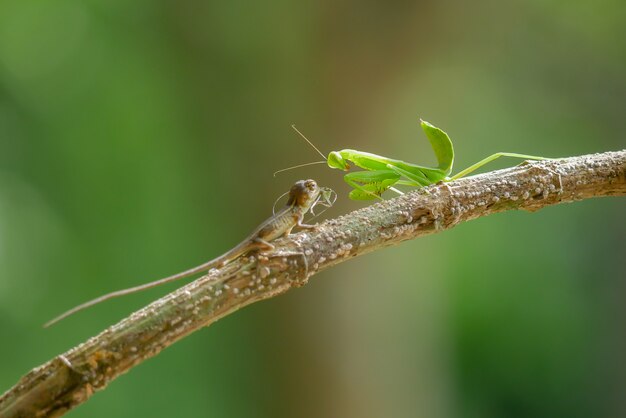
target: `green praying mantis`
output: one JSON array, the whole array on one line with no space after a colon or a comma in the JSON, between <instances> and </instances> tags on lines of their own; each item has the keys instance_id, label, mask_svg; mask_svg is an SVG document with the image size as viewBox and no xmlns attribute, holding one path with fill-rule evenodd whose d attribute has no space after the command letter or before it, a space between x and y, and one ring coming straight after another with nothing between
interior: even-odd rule
<instances>
[{"instance_id":1,"label":"green praying mantis","mask_svg":"<svg viewBox=\"0 0 626 418\"><path fill-rule=\"evenodd\" d=\"M293 129L323 157L324 161L303 164L278 171L274 174L294 168L313 164L326 163L329 167L345 171L351 168L350 163L367 171L350 172L344 175L344 181L354 189L348 194L352 200L363 200L380 199L383 192L390 190L403 194L393 186L400 185L421 188L441 181L448 182L464 177L484 165L500 157L511 157L535 160L544 160L550 158L506 152L499 152L489 156L454 175L450 177L454 160L454 151L452 143L449 137L444 131L425 121L421 120L421 125L431 145L438 163L437 167L427 167L370 153L349 149L330 152L327 157L310 141L292 125Z\"/></svg>"}]
</instances>

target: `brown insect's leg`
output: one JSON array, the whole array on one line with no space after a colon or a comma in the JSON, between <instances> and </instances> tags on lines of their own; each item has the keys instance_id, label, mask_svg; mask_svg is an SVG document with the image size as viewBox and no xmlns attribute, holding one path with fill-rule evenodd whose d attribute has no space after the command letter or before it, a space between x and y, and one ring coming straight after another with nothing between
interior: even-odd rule
<instances>
[{"instance_id":1,"label":"brown insect's leg","mask_svg":"<svg viewBox=\"0 0 626 418\"><path fill-rule=\"evenodd\" d=\"M274 245L260 238L255 238L253 243L257 244L257 248L261 251L270 251L274 249L275 247Z\"/></svg>"},{"instance_id":2,"label":"brown insect's leg","mask_svg":"<svg viewBox=\"0 0 626 418\"><path fill-rule=\"evenodd\" d=\"M317 225L311 225L302 223L302 216L299 220L298 218L297 226L303 229L313 229L317 228Z\"/></svg>"}]
</instances>

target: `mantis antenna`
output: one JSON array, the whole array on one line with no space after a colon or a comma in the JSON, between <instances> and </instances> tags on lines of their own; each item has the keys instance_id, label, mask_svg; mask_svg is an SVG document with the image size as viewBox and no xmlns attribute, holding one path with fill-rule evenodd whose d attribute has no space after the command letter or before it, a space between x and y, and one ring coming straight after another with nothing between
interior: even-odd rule
<instances>
[{"instance_id":1,"label":"mantis antenna","mask_svg":"<svg viewBox=\"0 0 626 418\"><path fill-rule=\"evenodd\" d=\"M302 164L293 166L279 170L273 173L274 178L278 173L279 173L293 169L302 167L307 166L319 164L324 164L326 163L325 159L324 161L319 161L307 163Z\"/></svg>"},{"instance_id":2,"label":"mantis antenna","mask_svg":"<svg viewBox=\"0 0 626 418\"><path fill-rule=\"evenodd\" d=\"M326 159L326 156L310 141L296 128L295 124L292 124L291 127L312 147L322 156L322 158Z\"/></svg>"},{"instance_id":3,"label":"mantis antenna","mask_svg":"<svg viewBox=\"0 0 626 418\"><path fill-rule=\"evenodd\" d=\"M273 173L274 178L278 173L301 167L313 165L326 163L326 156L309 140L296 128L295 123L290 126L321 156L324 160L292 166L290 167L279 170Z\"/></svg>"}]
</instances>

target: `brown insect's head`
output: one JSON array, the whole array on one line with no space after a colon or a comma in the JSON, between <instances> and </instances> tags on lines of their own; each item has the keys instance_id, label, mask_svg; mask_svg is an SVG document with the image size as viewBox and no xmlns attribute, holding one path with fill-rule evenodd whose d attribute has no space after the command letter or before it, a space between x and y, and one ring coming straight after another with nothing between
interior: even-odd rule
<instances>
[{"instance_id":1,"label":"brown insect's head","mask_svg":"<svg viewBox=\"0 0 626 418\"><path fill-rule=\"evenodd\" d=\"M307 180L301 180L296 182L291 188L289 194L289 199L287 203L290 206L296 205L303 208L309 208L317 199L320 193L320 189L315 180L309 179Z\"/></svg>"}]
</instances>

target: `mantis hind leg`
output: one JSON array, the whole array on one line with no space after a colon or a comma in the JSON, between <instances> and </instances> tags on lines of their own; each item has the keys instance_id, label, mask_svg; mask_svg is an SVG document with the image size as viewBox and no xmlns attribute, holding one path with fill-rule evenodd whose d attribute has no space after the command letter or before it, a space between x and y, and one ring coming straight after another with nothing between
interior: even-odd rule
<instances>
[{"instance_id":1,"label":"mantis hind leg","mask_svg":"<svg viewBox=\"0 0 626 418\"><path fill-rule=\"evenodd\" d=\"M362 200L381 199L380 195L385 191L398 182L400 175L390 170L376 170L372 171L366 171L349 173L344 176L344 181L354 189L350 192L349 197L353 200Z\"/></svg>"},{"instance_id":2,"label":"mantis hind leg","mask_svg":"<svg viewBox=\"0 0 626 418\"><path fill-rule=\"evenodd\" d=\"M467 175L486 164L500 157L511 157L524 159L537 160L545 160L550 158L529 155L513 153L503 152L499 152L489 156L465 169L453 176L446 180L449 181L455 180L463 177Z\"/></svg>"},{"instance_id":3,"label":"mantis hind leg","mask_svg":"<svg viewBox=\"0 0 626 418\"><path fill-rule=\"evenodd\" d=\"M421 188L429 185L434 183L426 177L422 172L416 172L414 173L389 164L386 166L400 176L405 178L409 180L408 183L403 183L403 184Z\"/></svg>"}]
</instances>

